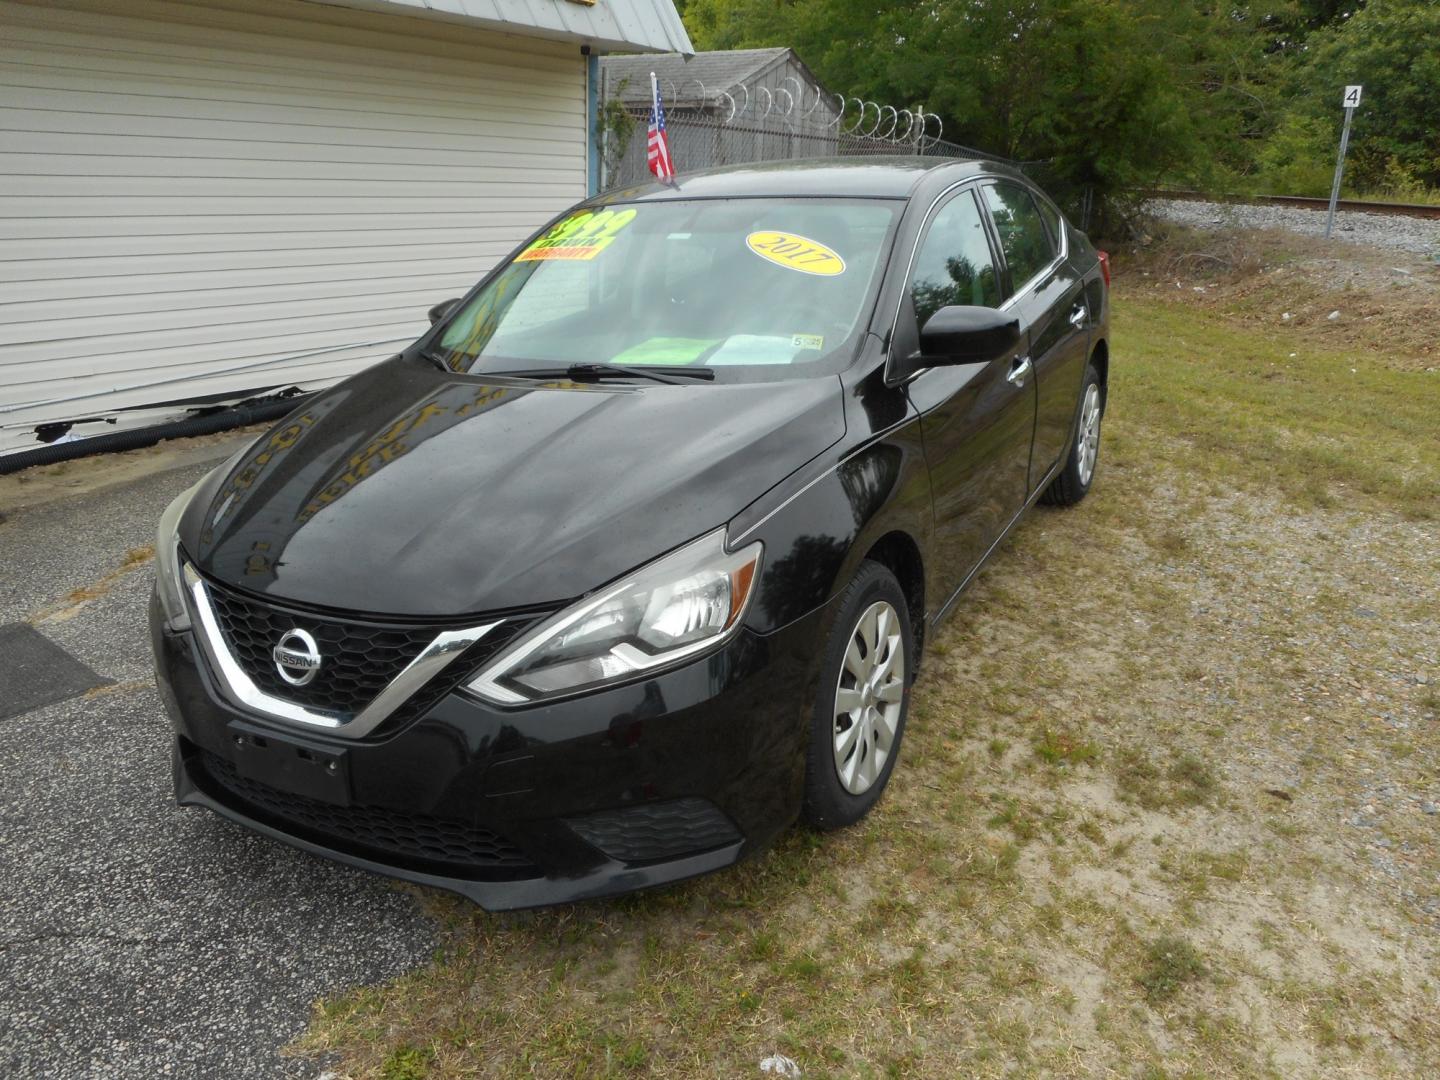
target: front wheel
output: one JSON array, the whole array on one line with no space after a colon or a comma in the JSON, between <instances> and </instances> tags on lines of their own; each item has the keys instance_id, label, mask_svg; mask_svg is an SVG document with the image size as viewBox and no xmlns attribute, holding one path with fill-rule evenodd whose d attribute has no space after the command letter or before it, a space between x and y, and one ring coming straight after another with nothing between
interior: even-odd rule
<instances>
[{"instance_id":1,"label":"front wheel","mask_svg":"<svg viewBox=\"0 0 1440 1080\"><path fill-rule=\"evenodd\" d=\"M1085 382L1081 392L1081 403L1075 438L1064 466L1042 497L1042 501L1052 505L1071 506L1081 501L1090 490L1098 461L1099 444L1104 408L1104 400L1097 372L1093 365L1087 365Z\"/></svg>"},{"instance_id":2,"label":"front wheel","mask_svg":"<svg viewBox=\"0 0 1440 1080\"><path fill-rule=\"evenodd\" d=\"M915 662L912 627L903 590L889 568L867 560L839 599L836 619L826 642L808 746L803 818L814 828L835 829L859 821L879 799L895 766L904 729Z\"/></svg>"}]
</instances>

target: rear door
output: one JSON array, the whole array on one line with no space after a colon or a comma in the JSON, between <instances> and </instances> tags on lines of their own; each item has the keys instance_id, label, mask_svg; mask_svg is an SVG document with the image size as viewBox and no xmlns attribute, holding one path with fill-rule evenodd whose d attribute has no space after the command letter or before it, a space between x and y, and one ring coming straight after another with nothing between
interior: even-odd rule
<instances>
[{"instance_id":1,"label":"rear door","mask_svg":"<svg viewBox=\"0 0 1440 1080\"><path fill-rule=\"evenodd\" d=\"M908 385L909 396L920 414L925 453L930 470L935 513L936 577L941 596L950 597L964 582L1025 503L1035 411L1035 381L1024 372L1024 336L1013 352L987 363L937 367L920 371ZM918 346L917 331L941 307L951 305L999 306L1002 300L1000 267L974 185L960 190L934 211L917 247L894 347L908 352Z\"/></svg>"},{"instance_id":2,"label":"rear door","mask_svg":"<svg viewBox=\"0 0 1440 1080\"><path fill-rule=\"evenodd\" d=\"M1003 255L1010 283L1011 310L1021 319L1022 331L1029 335L1029 355L1034 368L1038 396L1033 454L1028 473L1028 491L1034 491L1068 450L1088 351L1088 318L1083 282L1066 257L1062 218L1049 202L1014 180L987 181L981 190Z\"/></svg>"}]
</instances>

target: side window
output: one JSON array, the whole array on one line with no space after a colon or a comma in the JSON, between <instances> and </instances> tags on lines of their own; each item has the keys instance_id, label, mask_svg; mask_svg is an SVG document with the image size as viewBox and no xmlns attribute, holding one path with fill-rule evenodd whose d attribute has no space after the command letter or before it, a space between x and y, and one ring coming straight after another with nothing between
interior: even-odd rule
<instances>
[{"instance_id":1,"label":"side window","mask_svg":"<svg viewBox=\"0 0 1440 1080\"><path fill-rule=\"evenodd\" d=\"M1018 289L1037 274L1053 260L1056 251L1033 198L1022 186L1000 180L984 188L985 198L995 224L1005 258L1011 272L1011 285Z\"/></svg>"},{"instance_id":2,"label":"side window","mask_svg":"<svg viewBox=\"0 0 1440 1080\"><path fill-rule=\"evenodd\" d=\"M917 327L922 327L940 307L952 305L996 306L1001 302L998 277L980 213L973 194L967 190L953 198L941 208L932 221L919 249L911 277L910 288L915 310Z\"/></svg>"}]
</instances>

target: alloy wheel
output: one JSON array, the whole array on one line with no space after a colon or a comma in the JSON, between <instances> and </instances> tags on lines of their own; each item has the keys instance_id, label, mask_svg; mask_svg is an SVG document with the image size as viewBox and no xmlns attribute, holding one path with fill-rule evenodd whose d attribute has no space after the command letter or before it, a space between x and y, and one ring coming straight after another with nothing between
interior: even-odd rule
<instances>
[{"instance_id":1,"label":"alloy wheel","mask_svg":"<svg viewBox=\"0 0 1440 1080\"><path fill-rule=\"evenodd\" d=\"M1098 443L1100 435L1101 415L1099 386L1092 382L1087 388L1083 406L1077 439L1078 473L1081 484L1089 486L1098 455Z\"/></svg>"}]
</instances>

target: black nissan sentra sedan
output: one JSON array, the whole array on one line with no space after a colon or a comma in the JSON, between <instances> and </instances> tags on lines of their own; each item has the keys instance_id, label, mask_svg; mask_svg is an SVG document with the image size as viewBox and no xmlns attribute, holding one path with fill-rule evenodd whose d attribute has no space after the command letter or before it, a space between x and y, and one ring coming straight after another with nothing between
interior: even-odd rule
<instances>
[{"instance_id":1,"label":"black nissan sentra sedan","mask_svg":"<svg viewBox=\"0 0 1440 1080\"><path fill-rule=\"evenodd\" d=\"M176 797L318 855L460 893L493 910L610 895L713 871L766 844L798 817L821 829L855 823L879 798L900 755L910 691L925 644L981 565L1033 501L1075 504L1093 482L1108 377L1108 263L1036 187L1003 165L892 159L802 162L718 171L595 198L553 220L461 299L436 306L431 330L407 350L317 395L174 502L161 520L151 625L160 686L173 722Z\"/></svg>"}]
</instances>

